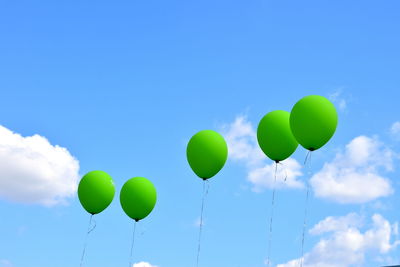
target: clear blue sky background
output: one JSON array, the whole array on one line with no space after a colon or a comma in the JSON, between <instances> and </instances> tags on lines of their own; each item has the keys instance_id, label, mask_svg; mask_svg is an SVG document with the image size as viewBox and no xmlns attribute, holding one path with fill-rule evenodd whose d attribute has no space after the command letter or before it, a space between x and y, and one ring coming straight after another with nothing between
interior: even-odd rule
<instances>
[{"instance_id":1,"label":"clear blue sky background","mask_svg":"<svg viewBox=\"0 0 400 267\"><path fill-rule=\"evenodd\" d=\"M298 99L309 94L329 95L339 90L346 101L346 109L339 113L340 122L336 134L329 144L316 153L315 170L334 157L336 151L359 135L376 136L391 148L400 152L399 142L390 137L389 130L392 124L400 119L400 33L400 1L176 1L0 1L0 124L24 136L39 134L48 138L51 143L65 147L80 161L80 174L96 169L107 171L113 176L118 190L129 177L144 176L153 181L158 191L158 202L154 212L139 225L134 255L135 261L146 261L161 267L186 267L195 265L198 228L193 225L199 215L202 183L190 170L185 157L186 142L196 132L203 129L221 130L221 125L231 123L239 115L245 113L254 126L264 114L275 109L289 110ZM245 167L229 160L221 173L211 180L211 187L206 206L201 265L209 267L260 267L266 257L268 220L271 191L256 194L250 190ZM0 200L0 259L8 259L15 267L32 266L50 267L78 266L89 217L75 196L65 205L50 208ZM119 207L118 194L108 209L96 217L97 228L90 236L85 266L111 267L128 265L132 223ZM281 264L300 256L300 240L305 190L284 190L278 192L274 233L273 261ZM310 226L329 216L343 216L350 212L362 212L370 216L377 211L392 223L399 220L398 171L388 174L396 193L380 200L391 208L376 211L370 204L344 205L313 197L310 201ZM310 250L318 240L307 236L305 251ZM363 266L376 266L375 255L371 255ZM304 159L305 151L300 148L295 157L300 163ZM394 257L400 253L400 248L389 253Z\"/></svg>"}]
</instances>

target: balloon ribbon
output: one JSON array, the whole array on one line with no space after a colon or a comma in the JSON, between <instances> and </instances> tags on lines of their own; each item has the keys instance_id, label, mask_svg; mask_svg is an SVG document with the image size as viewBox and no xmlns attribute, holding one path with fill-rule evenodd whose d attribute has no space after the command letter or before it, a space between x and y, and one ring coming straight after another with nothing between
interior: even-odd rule
<instances>
[{"instance_id":1,"label":"balloon ribbon","mask_svg":"<svg viewBox=\"0 0 400 267\"><path fill-rule=\"evenodd\" d=\"M81 258L80 266L82 267L83 265L84 258L86 250L88 238L89 234L96 228L96 222L93 218L94 224L92 228L91 226L92 222L93 214L91 214L90 218L87 232L84 244L84 246Z\"/></svg>"},{"instance_id":2,"label":"balloon ribbon","mask_svg":"<svg viewBox=\"0 0 400 267\"><path fill-rule=\"evenodd\" d=\"M203 180L203 192L201 208L200 220L199 231L198 243L197 256L196 266L198 267L199 263L199 259L201 246L201 241L203 222L203 213L204 209L205 199L208 194L209 188L209 181L207 180ZM207 189L206 186L206 182L207 184Z\"/></svg>"}]
</instances>

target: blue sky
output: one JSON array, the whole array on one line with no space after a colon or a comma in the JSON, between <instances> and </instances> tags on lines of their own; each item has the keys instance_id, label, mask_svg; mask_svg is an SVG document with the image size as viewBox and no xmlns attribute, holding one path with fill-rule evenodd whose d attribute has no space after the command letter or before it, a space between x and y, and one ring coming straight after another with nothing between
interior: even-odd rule
<instances>
[{"instance_id":1,"label":"blue sky","mask_svg":"<svg viewBox=\"0 0 400 267\"><path fill-rule=\"evenodd\" d=\"M399 192L400 117L398 100L400 96L400 34L399 1L209 1L200 1L38 1L0 1L0 122L1 128L0 178L0 266L75 266L79 263L89 216L80 205L74 190L80 176L91 170L104 170L113 177L118 191L126 180L135 176L145 176L154 183L158 192L158 201L153 213L139 224L134 256L134 262L146 262L157 267L186 267L195 265L202 184L190 169L185 158L186 143L193 134L202 129L215 129L227 137L232 153L223 170L212 180L206 204L200 265L210 267L262 267L267 256L268 224L271 198L269 160L260 158L254 140L254 130L258 122L267 112L278 109L290 110L296 101L308 94L319 94L331 99L338 109L339 123L336 134L327 145L313 154L312 168L313 174L305 248L305 266L375 266L400 262L397 232ZM310 177L301 165L306 153L300 146L286 167L295 174L277 192L271 253L273 264L281 267L298 266L294 261L300 257L305 190L302 186ZM126 266L129 262L132 222L121 210L117 193L111 206L96 217L97 227L89 238L85 266Z\"/></svg>"}]
</instances>

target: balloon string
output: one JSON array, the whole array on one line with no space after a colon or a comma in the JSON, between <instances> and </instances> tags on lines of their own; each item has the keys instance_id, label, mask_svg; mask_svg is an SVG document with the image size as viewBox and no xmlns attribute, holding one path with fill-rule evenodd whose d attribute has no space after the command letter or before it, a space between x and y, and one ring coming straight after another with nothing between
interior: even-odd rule
<instances>
[{"instance_id":1,"label":"balloon string","mask_svg":"<svg viewBox=\"0 0 400 267\"><path fill-rule=\"evenodd\" d=\"M277 164L281 165L283 170L284 170L285 174L284 182L286 182L288 177L287 169L286 169L285 165L281 162L277 162Z\"/></svg>"},{"instance_id":2,"label":"balloon string","mask_svg":"<svg viewBox=\"0 0 400 267\"><path fill-rule=\"evenodd\" d=\"M199 260L201 245L201 240L203 224L203 213L204 209L205 199L208 193L209 189L209 182L208 180L204 180L203 185L203 192L201 208L200 220L199 231L198 242L197 257L196 266L198 267L199 265ZM206 186L206 182L207 184L207 189Z\"/></svg>"},{"instance_id":3,"label":"balloon string","mask_svg":"<svg viewBox=\"0 0 400 267\"><path fill-rule=\"evenodd\" d=\"M93 218L93 214L91 214L89 222L88 228L85 239L84 246L81 258L80 266L82 267L83 265L85 255L87 244L89 234L96 228L96 222ZM92 222L92 218L94 222L94 226L92 228L91 226Z\"/></svg>"},{"instance_id":4,"label":"balloon string","mask_svg":"<svg viewBox=\"0 0 400 267\"><path fill-rule=\"evenodd\" d=\"M93 216L92 222L93 220L93 226L92 227L88 232L89 235L96 227L97 225L95 218Z\"/></svg>"},{"instance_id":5,"label":"balloon string","mask_svg":"<svg viewBox=\"0 0 400 267\"><path fill-rule=\"evenodd\" d=\"M270 266L270 254L272 243L272 230L273 220L275 201L276 182L277 176L277 171L278 163L276 163L275 166L275 170L274 179L272 196L271 205L271 212L270 216L269 233L268 247L267 262L267 266Z\"/></svg>"},{"instance_id":6,"label":"balloon string","mask_svg":"<svg viewBox=\"0 0 400 267\"><path fill-rule=\"evenodd\" d=\"M133 266L132 265L133 252L135 239L136 227L137 222L135 219L134 224L132 238L131 248L130 255L129 263L129 267Z\"/></svg>"},{"instance_id":7,"label":"balloon string","mask_svg":"<svg viewBox=\"0 0 400 267\"><path fill-rule=\"evenodd\" d=\"M304 162L304 166L305 166L309 159L311 155L311 151L309 149L308 151L305 158Z\"/></svg>"},{"instance_id":8,"label":"balloon string","mask_svg":"<svg viewBox=\"0 0 400 267\"><path fill-rule=\"evenodd\" d=\"M307 225L307 219L308 205L310 186L308 179L306 182L307 184L307 190L305 203L304 216L303 226L302 233L302 241L301 252L300 267L303 267L304 255L304 249L305 237L305 233ZM311 174L311 151L308 151L304 164L305 166L307 162L308 164L308 175L310 178Z\"/></svg>"}]
</instances>

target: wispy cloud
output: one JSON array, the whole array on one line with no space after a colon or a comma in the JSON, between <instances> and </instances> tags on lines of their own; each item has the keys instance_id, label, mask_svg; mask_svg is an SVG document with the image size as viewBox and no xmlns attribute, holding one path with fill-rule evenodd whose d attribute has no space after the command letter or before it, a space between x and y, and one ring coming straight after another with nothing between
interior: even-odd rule
<instances>
[{"instance_id":1,"label":"wispy cloud","mask_svg":"<svg viewBox=\"0 0 400 267\"><path fill-rule=\"evenodd\" d=\"M141 261L143 262L134 263L132 267L158 267L158 266L150 264L151 263L145 262Z\"/></svg>"},{"instance_id":2,"label":"wispy cloud","mask_svg":"<svg viewBox=\"0 0 400 267\"><path fill-rule=\"evenodd\" d=\"M343 95L343 90L341 87L327 97L338 107L340 111L342 111L346 110L347 106L347 102Z\"/></svg>"},{"instance_id":3,"label":"wispy cloud","mask_svg":"<svg viewBox=\"0 0 400 267\"><path fill-rule=\"evenodd\" d=\"M229 149L229 158L234 161L241 163L246 167L248 172L247 179L253 186L252 189L256 192L260 192L266 189L273 187L275 174L275 163L270 160L266 157L258 146L255 129L245 116L239 116L231 123L223 126L223 134L227 141ZM294 159L290 158L282 162L278 167L276 188L301 188L305 185L297 179L302 176L301 165Z\"/></svg>"},{"instance_id":4,"label":"wispy cloud","mask_svg":"<svg viewBox=\"0 0 400 267\"><path fill-rule=\"evenodd\" d=\"M0 259L0 267L11 267L15 266L11 263L11 261L4 259Z\"/></svg>"},{"instance_id":5,"label":"wispy cloud","mask_svg":"<svg viewBox=\"0 0 400 267\"><path fill-rule=\"evenodd\" d=\"M199 216L195 221L194 220L193 226L197 227L204 226L205 224L205 219L203 218L202 222Z\"/></svg>"},{"instance_id":6,"label":"wispy cloud","mask_svg":"<svg viewBox=\"0 0 400 267\"><path fill-rule=\"evenodd\" d=\"M390 129L390 133L393 138L397 140L400 140L400 121L397 121L393 123Z\"/></svg>"},{"instance_id":7,"label":"wispy cloud","mask_svg":"<svg viewBox=\"0 0 400 267\"><path fill-rule=\"evenodd\" d=\"M354 227L358 228L362 226L363 224L363 218L359 215L355 213L350 213L345 216L337 217L329 216L327 217L323 220L314 225L312 229L309 230L309 233L313 235L320 235L326 233L338 231L344 231L349 228Z\"/></svg>"},{"instance_id":8,"label":"wispy cloud","mask_svg":"<svg viewBox=\"0 0 400 267\"><path fill-rule=\"evenodd\" d=\"M79 161L73 157L66 148L50 144L48 140L44 137L39 135L24 137L0 125L0 197L16 202L49 206L65 203L67 198L72 196L76 193L77 185L79 178Z\"/></svg>"}]
</instances>

